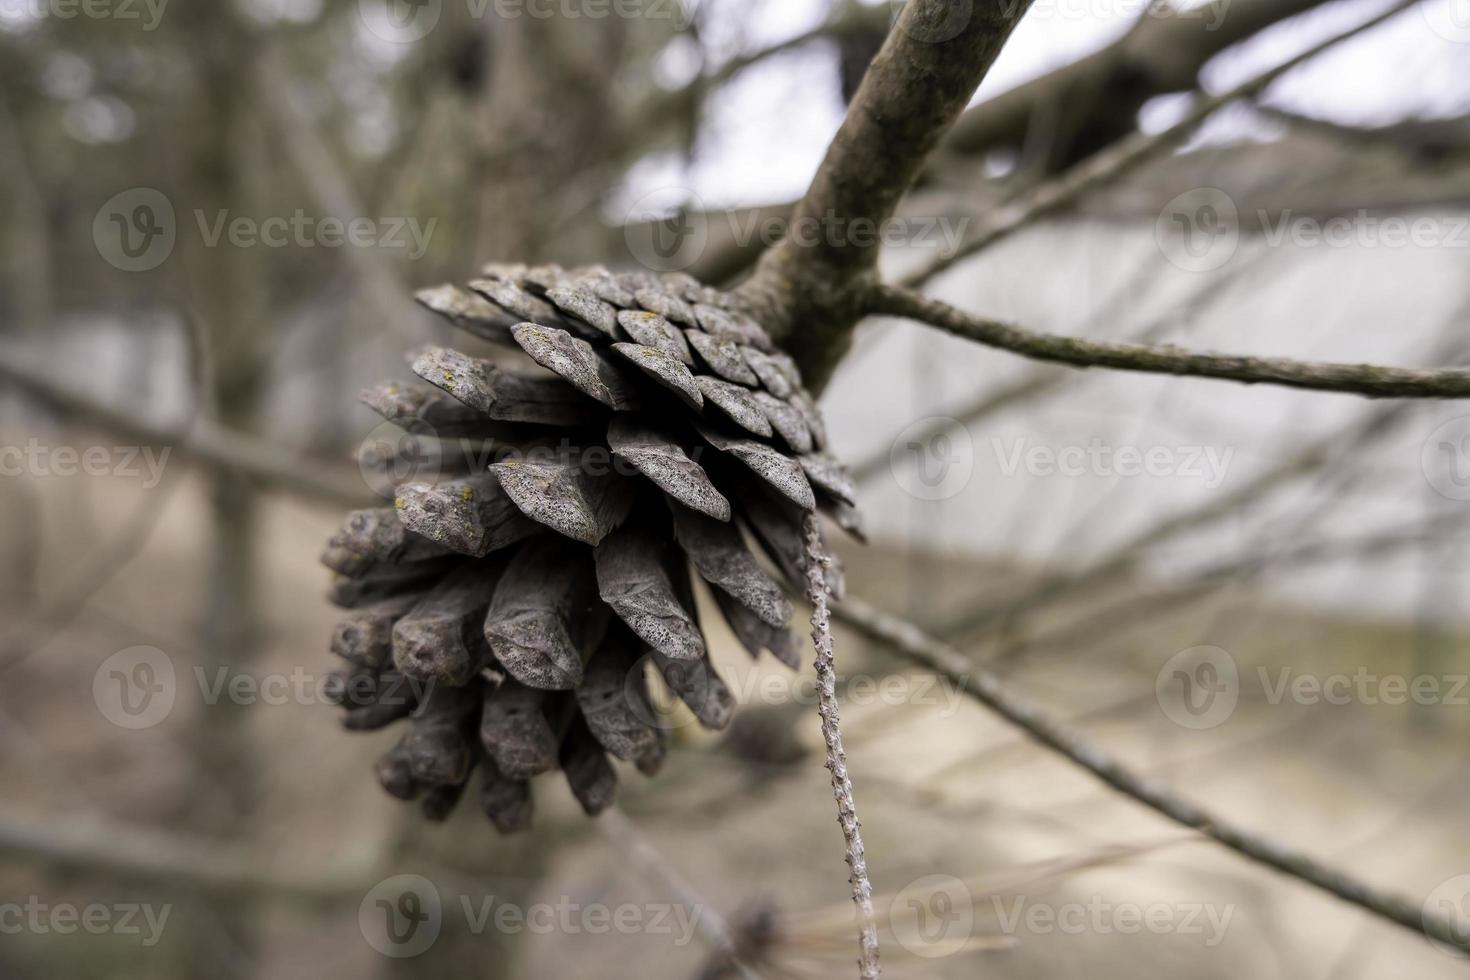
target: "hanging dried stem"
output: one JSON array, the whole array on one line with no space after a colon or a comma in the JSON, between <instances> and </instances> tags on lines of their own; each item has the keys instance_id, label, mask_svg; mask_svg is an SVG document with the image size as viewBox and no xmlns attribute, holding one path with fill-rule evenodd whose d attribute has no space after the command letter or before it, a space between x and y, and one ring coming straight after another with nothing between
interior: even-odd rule
<instances>
[{"instance_id":1,"label":"hanging dried stem","mask_svg":"<svg viewBox=\"0 0 1470 980\"><path fill-rule=\"evenodd\" d=\"M880 975L877 929L863 844L841 736L833 659L833 645L827 601L828 595L825 570L830 563L815 515L806 514L804 528L807 566L807 597L813 608L811 620L819 696L819 712L834 795L838 806L839 823L845 839L854 901L859 912L861 958L859 962L861 980L876 980Z\"/></svg>"}]
</instances>

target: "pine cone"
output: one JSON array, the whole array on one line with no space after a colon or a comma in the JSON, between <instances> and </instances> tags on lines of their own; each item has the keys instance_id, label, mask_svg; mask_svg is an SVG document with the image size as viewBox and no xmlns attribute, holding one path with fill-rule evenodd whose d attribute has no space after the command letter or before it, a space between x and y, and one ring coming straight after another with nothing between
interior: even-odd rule
<instances>
[{"instance_id":1,"label":"pine cone","mask_svg":"<svg viewBox=\"0 0 1470 980\"><path fill-rule=\"evenodd\" d=\"M605 270L491 265L464 291L448 285L420 292L419 301L479 338L520 348L550 373L515 373L453 350L430 347L413 358L413 371L429 385L384 384L363 393L365 403L412 435L406 449L363 452L360 464L387 477L407 466L419 471L396 489L393 508L356 511L329 543L322 560L338 574L330 598L353 613L335 631L331 650L349 662L328 688L350 730L373 730L408 717L409 731L376 765L382 787L400 799L420 799L430 819L447 817L478 767L483 810L501 832L524 829L532 818L531 777L559 768L589 816L613 800L618 782L609 754L654 775L667 748L667 726L650 705L645 672L654 669L703 726L719 730L730 721L734 698L712 666L696 611L690 567L705 580L736 637L753 657L767 649L790 667L798 667L791 604L747 548L747 534L794 584L804 582L803 514L818 508L861 538L850 479L824 450L824 424L793 363L728 297L685 276L613 275ZM840 595L840 569L828 573Z\"/></svg>"}]
</instances>

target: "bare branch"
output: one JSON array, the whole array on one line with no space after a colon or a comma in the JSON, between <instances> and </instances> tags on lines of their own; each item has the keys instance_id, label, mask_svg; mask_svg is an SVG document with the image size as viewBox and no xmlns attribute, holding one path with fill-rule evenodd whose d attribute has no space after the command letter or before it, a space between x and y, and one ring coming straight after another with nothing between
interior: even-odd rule
<instances>
[{"instance_id":1,"label":"bare branch","mask_svg":"<svg viewBox=\"0 0 1470 980\"><path fill-rule=\"evenodd\" d=\"M829 228L838 222L870 221L876 228L892 216L901 197L908 191L930 153L967 103L1030 3L958 5L937 0L910 0L868 71L805 197L795 211L793 227ZM788 237L785 247L799 249L803 262L818 262L849 270L867 270L877 262L878 241L861 243L839 233L819 236L811 243Z\"/></svg>"},{"instance_id":2,"label":"bare branch","mask_svg":"<svg viewBox=\"0 0 1470 980\"><path fill-rule=\"evenodd\" d=\"M693 887L666 856L640 831L615 804L600 816L597 826L621 852L667 886L679 902L700 913L696 916L697 928L713 951L727 960L745 980L759 980L758 975L741 960L733 932L726 921Z\"/></svg>"},{"instance_id":3,"label":"bare branch","mask_svg":"<svg viewBox=\"0 0 1470 980\"><path fill-rule=\"evenodd\" d=\"M1199 70L1216 54L1281 21L1322 5L1326 0L1234 0L1228 5L1210 4L1163 13L1153 4L1132 30L1107 47L967 109L941 147L946 151L971 155L1002 145L1020 145L1030 131L1034 115L1055 106L1084 103L1096 111L1085 122L1086 127L1098 127L1097 114L1114 116L1105 123L1133 129L1137 109L1148 97L1194 87ZM1089 132L1085 142L1095 146L1109 139Z\"/></svg>"},{"instance_id":4,"label":"bare branch","mask_svg":"<svg viewBox=\"0 0 1470 980\"><path fill-rule=\"evenodd\" d=\"M864 283L874 275L882 236L878 233L918 175L928 156L964 107L1032 0L959 6L942 0L910 0L868 71L806 195L798 205L783 243L764 256L756 274L739 293L799 364L810 388L818 391L845 350L859 315Z\"/></svg>"},{"instance_id":5,"label":"bare branch","mask_svg":"<svg viewBox=\"0 0 1470 980\"><path fill-rule=\"evenodd\" d=\"M256 482L336 504L362 505L372 498L364 481L351 479L346 466L305 456L265 440L197 418L193 425L177 429L161 428L48 378L40 366L7 352L0 352L0 380L10 383L67 414L143 445L170 446L175 454L213 469L229 471Z\"/></svg>"},{"instance_id":6,"label":"bare branch","mask_svg":"<svg viewBox=\"0 0 1470 980\"><path fill-rule=\"evenodd\" d=\"M1470 397L1470 367L1423 371L1366 364L1351 364L1194 352L1171 346L1105 342L1033 332L1009 324L976 316L903 288L880 286L872 290L868 313L913 319L980 343L1037 360L1067 364L1081 368L1098 367L1146 373L1214 378L1252 384L1262 383L1291 388L1348 393L1371 398L1403 397L1408 398L1455 399Z\"/></svg>"},{"instance_id":7,"label":"bare branch","mask_svg":"<svg viewBox=\"0 0 1470 980\"><path fill-rule=\"evenodd\" d=\"M917 287L962 260L975 254L1046 215L1067 206L1097 186L1114 179L1166 151L1216 111L1232 102L1256 95L1291 70L1337 44L1387 20L1419 1L1403 0L1386 11L1321 42L1285 62L1250 79L1217 96L1199 99L1189 112L1164 130L1151 134L1136 132L1085 160L1055 178L1041 183L992 214L981 232L950 255L940 257L906 277L903 284Z\"/></svg>"},{"instance_id":8,"label":"bare branch","mask_svg":"<svg viewBox=\"0 0 1470 980\"><path fill-rule=\"evenodd\" d=\"M888 645L907 659L950 679L964 692L1031 736L1115 789L1181 825L1195 829L1240 854L1303 881L1389 921L1461 949L1470 949L1470 944L1455 924L1402 896L1380 891L1340 870L1238 826L1182 798L1158 780L1135 773L1115 757L1007 688L998 677L983 669L956 650L931 637L912 624L880 610L857 597L851 596L833 611L837 618L875 641Z\"/></svg>"},{"instance_id":9,"label":"bare branch","mask_svg":"<svg viewBox=\"0 0 1470 980\"><path fill-rule=\"evenodd\" d=\"M215 893L284 895L316 901L330 901L366 893L377 880L372 867L306 868L298 863L273 860L254 849L236 844L117 824L90 816L36 819L0 814L0 854L76 871L112 873L167 882L183 882Z\"/></svg>"},{"instance_id":10,"label":"bare branch","mask_svg":"<svg viewBox=\"0 0 1470 980\"><path fill-rule=\"evenodd\" d=\"M1023 594L967 610L940 631L946 635L965 634L1004 619L1011 628L1030 611L1084 591L1094 585L1118 581L1137 566L1148 549L1183 534L1209 526L1269 495L1272 491L1314 471L1339 454L1344 454L1382 433L1400 417L1407 404L1401 402L1375 410L1369 418L1313 442L1234 491L1205 504L1168 516L1134 535L1082 569L1050 575Z\"/></svg>"}]
</instances>

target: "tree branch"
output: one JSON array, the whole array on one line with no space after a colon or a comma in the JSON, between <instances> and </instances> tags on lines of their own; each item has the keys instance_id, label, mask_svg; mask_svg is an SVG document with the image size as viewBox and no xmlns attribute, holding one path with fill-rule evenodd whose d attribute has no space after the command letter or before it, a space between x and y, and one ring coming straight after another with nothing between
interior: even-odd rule
<instances>
[{"instance_id":1,"label":"tree branch","mask_svg":"<svg viewBox=\"0 0 1470 980\"><path fill-rule=\"evenodd\" d=\"M61 869L82 872L103 872L167 882L181 882L213 893L285 895L312 901L336 901L367 893L383 869L374 865L328 867L313 869L269 859L257 849L236 844L117 824L90 816L36 819L0 814L0 855L45 863Z\"/></svg>"},{"instance_id":2,"label":"tree branch","mask_svg":"<svg viewBox=\"0 0 1470 980\"><path fill-rule=\"evenodd\" d=\"M898 287L880 286L872 290L867 312L916 320L991 347L1037 360L1068 364L1077 367L1099 367L1146 373L1207 377L1251 384L1264 383L1291 388L1348 393L1371 398L1397 397L1447 399L1470 398L1470 367L1422 371L1365 364L1347 364L1194 352L1171 346L1104 342L1035 332L961 311L947 304Z\"/></svg>"},{"instance_id":3,"label":"tree branch","mask_svg":"<svg viewBox=\"0 0 1470 980\"><path fill-rule=\"evenodd\" d=\"M809 386L819 390L846 349L859 316L863 284L873 276L881 242L880 232L944 133L963 110L1031 0L958 5L941 0L910 0L872 63L806 195L798 205L783 243L764 255L756 275L740 290L740 299L755 310L801 367Z\"/></svg>"},{"instance_id":4,"label":"tree branch","mask_svg":"<svg viewBox=\"0 0 1470 980\"><path fill-rule=\"evenodd\" d=\"M1200 69L1218 53L1281 21L1322 5L1326 0L1234 0L1229 5L1211 4L1162 16L1153 4L1132 30L1102 50L1000 94L966 110L942 145L944 151L973 155L998 146L1022 144L1031 128L1034 115L1048 107L1087 99L1098 111L1085 121L1084 129L1104 132L1084 132L1075 140L1084 148L1106 145L1135 126L1137 109L1152 96L1194 87ZM1058 148L1066 161L1069 147Z\"/></svg>"},{"instance_id":5,"label":"tree branch","mask_svg":"<svg viewBox=\"0 0 1470 980\"><path fill-rule=\"evenodd\" d=\"M213 469L234 472L250 480L334 504L360 506L373 499L364 481L352 479L346 466L301 455L288 448L200 419L184 429L161 428L48 378L40 366L27 363L27 359L0 350L0 381L8 382L66 414L143 445L171 447L175 454Z\"/></svg>"},{"instance_id":6,"label":"tree branch","mask_svg":"<svg viewBox=\"0 0 1470 980\"><path fill-rule=\"evenodd\" d=\"M1337 44L1382 23L1420 1L1403 0L1387 10L1313 46L1285 62L1254 77L1217 96L1201 98L1179 121L1154 134L1135 132L1090 157L1055 178L1044 181L992 214L980 232L950 255L939 257L902 280L908 286L919 286L960 261L974 255L1037 220L1072 203L1097 186L1115 179L1169 149L1215 112L1232 102L1257 95L1286 73Z\"/></svg>"},{"instance_id":7,"label":"tree branch","mask_svg":"<svg viewBox=\"0 0 1470 980\"><path fill-rule=\"evenodd\" d=\"M1378 890L1340 870L1239 827L1182 798L1155 779L1136 774L1116 758L1007 688L1001 680L952 648L931 637L912 624L884 612L852 595L833 611L837 618L871 639L891 647L906 658L952 681L963 691L1041 743L1086 770L1110 786L1173 821L1199 831L1240 854L1303 881L1400 926L1461 949L1470 949L1470 945L1455 924L1422 908L1419 902Z\"/></svg>"}]
</instances>

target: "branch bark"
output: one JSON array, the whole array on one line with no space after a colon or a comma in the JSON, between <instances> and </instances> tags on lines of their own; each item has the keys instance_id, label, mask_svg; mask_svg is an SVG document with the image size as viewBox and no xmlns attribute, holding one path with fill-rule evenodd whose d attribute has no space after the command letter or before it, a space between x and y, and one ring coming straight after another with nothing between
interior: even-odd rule
<instances>
[{"instance_id":1,"label":"branch bark","mask_svg":"<svg viewBox=\"0 0 1470 980\"><path fill-rule=\"evenodd\" d=\"M861 314L861 297L875 275L881 231L944 133L962 111L1032 0L958 5L941 0L910 0L868 71L806 195L798 205L784 241L764 256L755 276L739 290L739 298L755 310L801 367L809 387L819 390L848 347L852 330Z\"/></svg>"},{"instance_id":2,"label":"branch bark","mask_svg":"<svg viewBox=\"0 0 1470 980\"><path fill-rule=\"evenodd\" d=\"M1189 351L1177 347L1095 341L1036 332L966 313L940 301L895 286L874 287L867 312L916 320L991 347L1038 360L1068 364L1078 368L1098 367L1137 372L1214 378L1252 384L1263 383L1292 388L1347 393L1372 398L1398 397L1441 399L1470 398L1470 367L1422 371L1373 365L1305 361Z\"/></svg>"}]
</instances>

